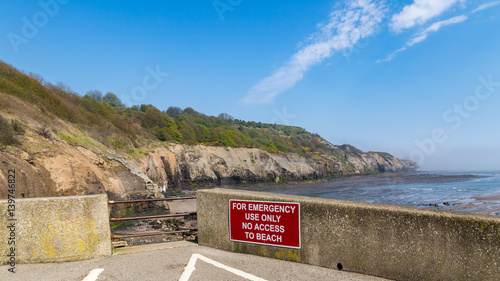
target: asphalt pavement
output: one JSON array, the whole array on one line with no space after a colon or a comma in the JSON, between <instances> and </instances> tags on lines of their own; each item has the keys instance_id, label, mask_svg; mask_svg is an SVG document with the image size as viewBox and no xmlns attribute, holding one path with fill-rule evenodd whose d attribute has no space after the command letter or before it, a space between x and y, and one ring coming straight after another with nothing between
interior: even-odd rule
<instances>
[{"instance_id":1,"label":"asphalt pavement","mask_svg":"<svg viewBox=\"0 0 500 281\"><path fill-rule=\"evenodd\" d=\"M381 281L387 279L297 263L244 254L233 253L196 245L193 243L184 241L123 248L117 250L109 257L74 262L35 264L21 264L16 266L16 274L8 271L9 266L0 266L0 280L11 281L111 281L127 281L172 280L191 281L258 280L284 280L289 281L298 280Z\"/></svg>"}]
</instances>

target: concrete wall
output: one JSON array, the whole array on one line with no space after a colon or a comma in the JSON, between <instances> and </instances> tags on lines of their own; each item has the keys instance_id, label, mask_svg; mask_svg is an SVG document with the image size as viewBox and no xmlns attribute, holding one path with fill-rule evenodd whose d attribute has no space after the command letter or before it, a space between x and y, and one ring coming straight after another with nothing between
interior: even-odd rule
<instances>
[{"instance_id":1,"label":"concrete wall","mask_svg":"<svg viewBox=\"0 0 500 281\"><path fill-rule=\"evenodd\" d=\"M15 217L18 221L8 221L9 216L8 209L8 200L0 200L0 259L0 264L5 264L10 260L8 256L11 252L12 245L8 245L8 238L12 235L8 225L15 222L15 247L16 263L26 263L68 261L87 259L111 254L111 248L109 218L107 200L107 194L99 195L64 197L56 197L28 199L15 199Z\"/></svg>"},{"instance_id":2,"label":"concrete wall","mask_svg":"<svg viewBox=\"0 0 500 281\"><path fill-rule=\"evenodd\" d=\"M197 205L198 213L199 244L229 251L252 254L332 268L337 268L340 263L344 270L378 276L396 280L500 280L500 217L496 216L456 212L439 211L397 206L354 202L257 192L221 189L198 191ZM269 201L297 202L301 204L301 226L302 246L299 250L229 241L228 211L230 199L239 199Z\"/></svg>"}]
</instances>

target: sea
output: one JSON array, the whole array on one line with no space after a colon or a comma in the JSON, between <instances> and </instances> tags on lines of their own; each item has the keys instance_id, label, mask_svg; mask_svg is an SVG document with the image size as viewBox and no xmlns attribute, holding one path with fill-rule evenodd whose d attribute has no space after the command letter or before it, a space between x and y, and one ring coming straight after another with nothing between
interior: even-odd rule
<instances>
[{"instance_id":1,"label":"sea","mask_svg":"<svg viewBox=\"0 0 500 281\"><path fill-rule=\"evenodd\" d=\"M374 203L399 205L441 210L447 210L480 213L494 215L500 215L500 172L421 172L409 174L383 174L371 176L360 176L340 178L322 182L306 183L297 183L261 186L244 187L243 189L275 193L334 199Z\"/></svg>"}]
</instances>

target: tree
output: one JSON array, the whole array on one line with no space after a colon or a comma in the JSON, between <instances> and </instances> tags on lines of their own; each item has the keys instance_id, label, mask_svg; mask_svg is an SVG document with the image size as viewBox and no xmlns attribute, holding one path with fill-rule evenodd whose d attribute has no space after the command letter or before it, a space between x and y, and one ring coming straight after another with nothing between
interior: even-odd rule
<instances>
[{"instance_id":1,"label":"tree","mask_svg":"<svg viewBox=\"0 0 500 281\"><path fill-rule=\"evenodd\" d=\"M149 128L160 127L158 128L166 127L166 121L162 112L156 108L154 107L148 107L145 111L144 117L142 121L142 126L145 128Z\"/></svg>"},{"instance_id":2,"label":"tree","mask_svg":"<svg viewBox=\"0 0 500 281\"><path fill-rule=\"evenodd\" d=\"M31 72L27 75L31 78L37 80L41 85L45 84L45 80L44 79L41 75Z\"/></svg>"},{"instance_id":3,"label":"tree","mask_svg":"<svg viewBox=\"0 0 500 281\"><path fill-rule=\"evenodd\" d=\"M66 84L60 81L59 80L56 84L56 87L68 93L74 93L72 89Z\"/></svg>"},{"instance_id":4,"label":"tree","mask_svg":"<svg viewBox=\"0 0 500 281\"><path fill-rule=\"evenodd\" d=\"M226 121L233 121L234 119L234 117L226 113L222 113L220 114L219 114L218 118L219 118Z\"/></svg>"},{"instance_id":5,"label":"tree","mask_svg":"<svg viewBox=\"0 0 500 281\"><path fill-rule=\"evenodd\" d=\"M141 104L140 107L140 111L145 112L147 112L145 111L149 108L154 108L156 109L156 107L155 107L151 104L147 105L145 104Z\"/></svg>"},{"instance_id":6,"label":"tree","mask_svg":"<svg viewBox=\"0 0 500 281\"><path fill-rule=\"evenodd\" d=\"M121 101L115 94L111 92L107 92L105 96L104 96L102 100L107 103L114 107L119 108L125 107L125 106Z\"/></svg>"},{"instance_id":7,"label":"tree","mask_svg":"<svg viewBox=\"0 0 500 281\"><path fill-rule=\"evenodd\" d=\"M202 135L201 143L202 142L208 142L212 141L212 137L211 132L205 125L199 124L197 125L200 131Z\"/></svg>"},{"instance_id":8,"label":"tree","mask_svg":"<svg viewBox=\"0 0 500 281\"><path fill-rule=\"evenodd\" d=\"M182 114L182 109L180 107L170 106L166 111L166 115L167 113L170 117L175 118Z\"/></svg>"},{"instance_id":9,"label":"tree","mask_svg":"<svg viewBox=\"0 0 500 281\"><path fill-rule=\"evenodd\" d=\"M198 112L193 109L194 108L188 107L183 110L183 114L194 115L198 114Z\"/></svg>"},{"instance_id":10,"label":"tree","mask_svg":"<svg viewBox=\"0 0 500 281\"><path fill-rule=\"evenodd\" d=\"M102 101L102 92L98 90L90 90L86 93L85 97L98 101Z\"/></svg>"}]
</instances>

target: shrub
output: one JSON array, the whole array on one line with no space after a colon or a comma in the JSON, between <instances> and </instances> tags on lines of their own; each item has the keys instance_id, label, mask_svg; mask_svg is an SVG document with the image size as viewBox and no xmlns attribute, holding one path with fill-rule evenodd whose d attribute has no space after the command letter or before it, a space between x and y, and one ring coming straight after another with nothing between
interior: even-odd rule
<instances>
[{"instance_id":1,"label":"shrub","mask_svg":"<svg viewBox=\"0 0 500 281\"><path fill-rule=\"evenodd\" d=\"M19 121L15 120L11 120L11 126L14 131L19 134L24 134L25 132L25 130Z\"/></svg>"},{"instance_id":2,"label":"shrub","mask_svg":"<svg viewBox=\"0 0 500 281\"><path fill-rule=\"evenodd\" d=\"M173 140L172 136L168 133L167 128L155 128L155 134L157 138L161 141L168 141Z\"/></svg>"},{"instance_id":3,"label":"shrub","mask_svg":"<svg viewBox=\"0 0 500 281\"><path fill-rule=\"evenodd\" d=\"M41 136L45 138L50 139L51 135L50 134L51 129L50 131L47 127L44 126L38 130L37 133Z\"/></svg>"},{"instance_id":4,"label":"shrub","mask_svg":"<svg viewBox=\"0 0 500 281\"><path fill-rule=\"evenodd\" d=\"M225 146L235 147L235 143L233 139L232 138L232 132L228 130L227 131L220 134L219 137L219 142L223 144Z\"/></svg>"},{"instance_id":5,"label":"shrub","mask_svg":"<svg viewBox=\"0 0 500 281\"><path fill-rule=\"evenodd\" d=\"M166 132L176 140L176 141L181 142L183 141L183 136L176 127L170 127L166 129Z\"/></svg>"},{"instance_id":6,"label":"shrub","mask_svg":"<svg viewBox=\"0 0 500 281\"><path fill-rule=\"evenodd\" d=\"M18 141L15 137L15 133L13 129L9 126L9 122L4 118L0 115L0 144L7 145L13 145L18 143Z\"/></svg>"}]
</instances>

